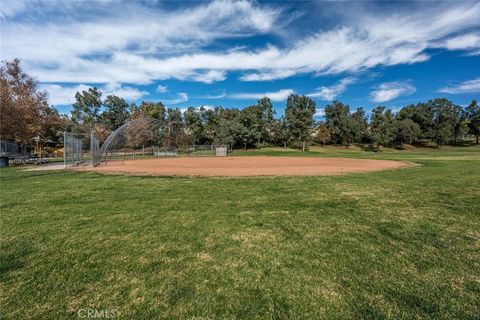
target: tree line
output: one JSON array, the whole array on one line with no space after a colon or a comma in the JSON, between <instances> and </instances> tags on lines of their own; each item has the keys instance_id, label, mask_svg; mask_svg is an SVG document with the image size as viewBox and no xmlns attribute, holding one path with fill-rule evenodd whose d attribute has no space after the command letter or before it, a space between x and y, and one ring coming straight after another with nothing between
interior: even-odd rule
<instances>
[{"instance_id":1,"label":"tree line","mask_svg":"<svg viewBox=\"0 0 480 320\"><path fill-rule=\"evenodd\" d=\"M189 107L182 113L179 109L166 107L160 102L142 102L138 107L135 103L129 104L123 99L110 94L103 101L97 88L91 88L76 95L76 101L73 105L71 120L72 129L91 130L108 133L116 129L130 119L149 117L157 119L174 126L176 134L168 139L172 145L203 144L226 144L236 148L246 148L270 145L299 147L304 150L312 143L323 144L334 144L348 146L354 143L372 144L375 148L408 143L412 144L422 140L431 140L438 146L457 140L461 135L468 134L475 136L477 144L480 132L480 107L475 99L464 109L444 97L406 106L395 113L382 105L375 108L368 114L361 107L352 112L348 105L338 101L328 104L324 109L324 121L315 121L316 105L310 97L292 94L288 97L283 117L275 118L275 111L269 98L264 97L255 104L242 109L227 109L220 106L213 108L199 108Z\"/></svg>"},{"instance_id":2,"label":"tree line","mask_svg":"<svg viewBox=\"0 0 480 320\"><path fill-rule=\"evenodd\" d=\"M115 95L108 95L103 99L101 91L94 87L76 93L70 116L61 115L47 103L47 94L39 90L37 82L21 70L18 60L3 63L0 69L1 77L1 122L0 139L27 143L36 135L46 139L58 140L62 137L57 133L63 130L80 133L89 133L92 129L101 140L131 119L156 118L172 130L166 137L165 144L176 146L195 144L225 144L237 148L261 147L268 145L297 147L304 150L313 143L324 145L333 144L348 146L354 143L371 144L374 148L407 143L411 144L423 140L431 140L438 146L454 141L463 134L474 135L478 145L480 133L480 107L475 99L464 108L447 99L440 98L406 106L395 112L380 105L367 113L362 107L353 111L347 104L335 101L324 107L324 121L314 121L317 110L316 102L306 96L292 94L287 98L284 116L277 117L269 97L261 98L257 103L242 109L217 107L213 108L199 107L189 107L183 112L176 108L168 108L161 102L142 102L138 105Z\"/></svg>"}]
</instances>

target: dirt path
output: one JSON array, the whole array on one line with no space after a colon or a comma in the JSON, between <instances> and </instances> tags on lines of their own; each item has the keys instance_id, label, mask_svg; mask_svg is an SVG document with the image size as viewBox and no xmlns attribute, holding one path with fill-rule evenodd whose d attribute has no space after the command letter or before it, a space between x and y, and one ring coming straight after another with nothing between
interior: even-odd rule
<instances>
[{"instance_id":1,"label":"dirt path","mask_svg":"<svg viewBox=\"0 0 480 320\"><path fill-rule=\"evenodd\" d=\"M366 172L397 168L408 166L405 162L381 160L335 158L302 157L239 156L241 157L199 157L169 158L134 160L118 161L112 161L90 170L102 172L168 176L263 176L328 175L342 174L353 172Z\"/></svg>"}]
</instances>

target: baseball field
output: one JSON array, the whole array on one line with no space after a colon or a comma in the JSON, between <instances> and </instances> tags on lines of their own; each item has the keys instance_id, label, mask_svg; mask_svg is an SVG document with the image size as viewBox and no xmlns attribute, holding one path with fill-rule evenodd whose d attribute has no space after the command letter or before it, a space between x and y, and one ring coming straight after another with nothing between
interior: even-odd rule
<instances>
[{"instance_id":1,"label":"baseball field","mask_svg":"<svg viewBox=\"0 0 480 320\"><path fill-rule=\"evenodd\" d=\"M314 148L308 154L308 161L336 158L379 160L383 163L395 160L414 165L399 169L331 175L250 176L246 177L193 177L176 174L161 176L114 174L70 170L44 171L24 171L20 167L1 169L0 318L5 319L77 319L79 308L106 310L121 319L398 319L478 319L480 312L480 150L478 146L467 147L419 148L400 151L388 148L377 154L357 148ZM300 151L278 148L239 152L230 157L240 161L245 156L280 161L286 156L294 162L304 156Z\"/></svg>"}]
</instances>

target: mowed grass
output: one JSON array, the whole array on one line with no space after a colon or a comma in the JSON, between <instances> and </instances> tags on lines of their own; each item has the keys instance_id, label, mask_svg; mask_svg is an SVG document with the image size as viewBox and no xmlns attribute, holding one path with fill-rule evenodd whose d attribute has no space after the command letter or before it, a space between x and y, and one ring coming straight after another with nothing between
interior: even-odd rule
<instances>
[{"instance_id":1,"label":"mowed grass","mask_svg":"<svg viewBox=\"0 0 480 320\"><path fill-rule=\"evenodd\" d=\"M61 319L78 318L78 309L117 310L122 319L480 319L480 148L470 147L439 150L390 151L374 154L358 150L347 156L409 160L421 165L412 168L364 174L316 177L236 178L185 178L121 176L59 171L49 172L23 172L18 167L1 170L1 188L0 315L2 319ZM284 151L264 150L250 153L276 154ZM344 152L330 151L328 156L345 156ZM321 149L308 155L323 155Z\"/></svg>"}]
</instances>

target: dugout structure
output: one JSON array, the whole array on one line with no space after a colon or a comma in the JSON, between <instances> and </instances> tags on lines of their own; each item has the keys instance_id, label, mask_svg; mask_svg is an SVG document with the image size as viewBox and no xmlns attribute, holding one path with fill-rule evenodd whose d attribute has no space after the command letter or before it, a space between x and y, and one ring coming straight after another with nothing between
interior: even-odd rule
<instances>
[{"instance_id":1,"label":"dugout structure","mask_svg":"<svg viewBox=\"0 0 480 320\"><path fill-rule=\"evenodd\" d=\"M88 165L95 166L100 162L99 154L100 142L93 131L88 134L72 133L64 132L64 148L63 152L64 156L64 165L65 169L72 167L84 166Z\"/></svg>"}]
</instances>

